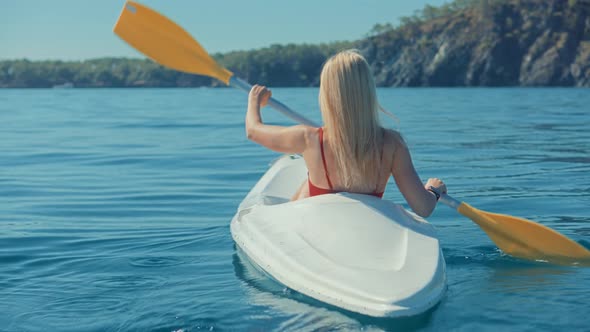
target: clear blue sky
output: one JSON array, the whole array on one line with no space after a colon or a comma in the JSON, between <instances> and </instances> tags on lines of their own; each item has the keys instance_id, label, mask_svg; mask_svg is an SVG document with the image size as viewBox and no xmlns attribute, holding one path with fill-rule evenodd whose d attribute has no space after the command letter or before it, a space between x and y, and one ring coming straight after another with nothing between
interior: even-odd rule
<instances>
[{"instance_id":1,"label":"clear blue sky","mask_svg":"<svg viewBox=\"0 0 590 332\"><path fill-rule=\"evenodd\" d=\"M425 4L438 6L450 0L301 0L289 1L253 0L249 1L209 0L141 0L140 2L164 14L182 26L211 53L260 48L276 43L314 43L360 39L377 23L387 23L398 24L398 17L411 15L415 10L423 8ZM112 28L124 4L125 0L0 0L0 59L28 58L32 60L51 59L76 60L107 56L122 56L141 57L138 53L128 46L112 33Z\"/></svg>"}]
</instances>

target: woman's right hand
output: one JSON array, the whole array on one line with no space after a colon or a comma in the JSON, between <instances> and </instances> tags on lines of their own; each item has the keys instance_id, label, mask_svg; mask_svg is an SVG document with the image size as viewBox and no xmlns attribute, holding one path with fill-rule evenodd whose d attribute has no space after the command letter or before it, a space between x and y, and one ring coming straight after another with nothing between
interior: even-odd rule
<instances>
[{"instance_id":1,"label":"woman's right hand","mask_svg":"<svg viewBox=\"0 0 590 332\"><path fill-rule=\"evenodd\" d=\"M255 103L263 107L268 103L268 101L273 93L267 87L259 85L254 85L251 89L250 93L249 94L249 101Z\"/></svg>"}]
</instances>

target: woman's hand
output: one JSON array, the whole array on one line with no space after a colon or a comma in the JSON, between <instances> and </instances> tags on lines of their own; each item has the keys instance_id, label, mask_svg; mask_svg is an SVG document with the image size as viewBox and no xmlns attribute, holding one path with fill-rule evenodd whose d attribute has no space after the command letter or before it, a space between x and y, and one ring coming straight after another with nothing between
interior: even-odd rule
<instances>
[{"instance_id":1,"label":"woman's hand","mask_svg":"<svg viewBox=\"0 0 590 332\"><path fill-rule=\"evenodd\" d=\"M268 101L272 95L271 91L267 88L264 86L258 85L254 85L251 90L249 94L249 101L250 103L254 103L263 107L268 103Z\"/></svg>"},{"instance_id":2,"label":"woman's hand","mask_svg":"<svg viewBox=\"0 0 590 332\"><path fill-rule=\"evenodd\" d=\"M441 180L437 178L429 178L427 182L424 187L428 190L432 192L433 192L437 199L438 202L438 200L442 194L446 194L447 192L447 188L445 183Z\"/></svg>"},{"instance_id":3,"label":"woman's hand","mask_svg":"<svg viewBox=\"0 0 590 332\"><path fill-rule=\"evenodd\" d=\"M308 139L312 132L316 132L317 128L300 125L292 126L288 127L276 125L268 125L263 123L260 112L260 108L266 105L271 97L271 91L264 86L258 85L254 85L250 91L248 101L248 108L245 121L245 126L247 138L274 151L285 153L294 153L301 154L306 150Z\"/></svg>"},{"instance_id":4,"label":"woman's hand","mask_svg":"<svg viewBox=\"0 0 590 332\"><path fill-rule=\"evenodd\" d=\"M429 178L425 186L425 188L430 189L428 188L433 187L438 190L439 190L441 194L445 193L446 195L447 191L446 184L441 180L437 178Z\"/></svg>"}]
</instances>

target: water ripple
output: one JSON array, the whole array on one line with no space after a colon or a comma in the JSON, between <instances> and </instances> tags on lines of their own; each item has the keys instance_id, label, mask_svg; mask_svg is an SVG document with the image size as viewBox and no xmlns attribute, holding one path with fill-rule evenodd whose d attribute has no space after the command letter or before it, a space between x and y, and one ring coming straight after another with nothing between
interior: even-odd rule
<instances>
[{"instance_id":1,"label":"water ripple","mask_svg":"<svg viewBox=\"0 0 590 332\"><path fill-rule=\"evenodd\" d=\"M177 258L169 257L144 257L142 258L136 258L130 259L129 265L137 267L149 268L156 267L167 267L179 265L186 263L182 260Z\"/></svg>"}]
</instances>

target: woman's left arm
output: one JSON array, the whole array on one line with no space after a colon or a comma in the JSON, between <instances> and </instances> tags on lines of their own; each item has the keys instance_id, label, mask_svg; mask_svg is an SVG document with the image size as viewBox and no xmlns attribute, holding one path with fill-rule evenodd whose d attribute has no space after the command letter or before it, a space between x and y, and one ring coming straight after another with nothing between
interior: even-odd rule
<instances>
[{"instance_id":1,"label":"woman's left arm","mask_svg":"<svg viewBox=\"0 0 590 332\"><path fill-rule=\"evenodd\" d=\"M275 151L285 153L297 153L301 154L307 146L308 137L314 128L304 125L298 125L289 127L272 125L267 125L263 123L260 115L260 108L266 105L272 93L266 87L258 85L254 85L249 93L248 107L245 124L247 137L251 140L268 148Z\"/></svg>"}]
</instances>

